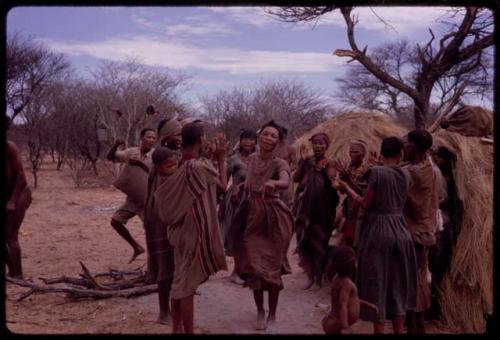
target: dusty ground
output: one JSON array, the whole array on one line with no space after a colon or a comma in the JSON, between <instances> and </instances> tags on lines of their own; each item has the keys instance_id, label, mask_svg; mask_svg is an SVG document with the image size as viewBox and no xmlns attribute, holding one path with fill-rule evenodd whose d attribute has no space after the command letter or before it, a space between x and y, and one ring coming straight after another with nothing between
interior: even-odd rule
<instances>
[{"instance_id":1,"label":"dusty ground","mask_svg":"<svg viewBox=\"0 0 500 340\"><path fill-rule=\"evenodd\" d=\"M39 188L33 192L33 202L26 215L20 234L23 266L25 277L40 283L38 277L50 278L64 275L77 277L80 271L79 261L83 261L91 272L106 272L110 267L124 270L145 266L146 256L142 254L133 264L127 264L132 251L126 242L119 237L109 224L111 215L124 199L124 195L113 187L82 189L75 189L68 169L59 173L51 163L46 162L40 174ZM171 331L170 326L156 324L158 309L156 293L128 299L118 298L99 300L87 300L76 302L69 300L61 293L35 294L20 302L13 301L27 289L7 283L6 319L8 329L15 333L31 334L121 333L165 334ZM220 272L198 288L201 295L195 297L195 333L258 333L253 329L256 314L251 291L228 281L229 272ZM289 257L293 273L283 277L285 287L280 296L276 326L271 330L259 333L322 334L320 321L327 312L316 304L329 305L328 288L314 292L301 290L305 276L297 265L297 257L290 252ZM139 218L134 218L127 226L135 238L145 245L144 233ZM360 321L353 327L354 333L371 333L371 324ZM447 331L434 324L428 324L428 332L446 333ZM227 260L230 270L233 264L228 256ZM294 249L295 245L293 240L290 249ZM392 330L388 323L387 332Z\"/></svg>"}]
</instances>

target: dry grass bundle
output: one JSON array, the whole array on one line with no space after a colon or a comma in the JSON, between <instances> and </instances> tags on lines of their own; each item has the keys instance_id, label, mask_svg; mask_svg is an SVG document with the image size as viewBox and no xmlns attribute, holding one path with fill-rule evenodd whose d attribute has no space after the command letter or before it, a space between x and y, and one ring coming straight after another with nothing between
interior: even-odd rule
<instances>
[{"instance_id":1,"label":"dry grass bundle","mask_svg":"<svg viewBox=\"0 0 500 340\"><path fill-rule=\"evenodd\" d=\"M492 207L493 197L493 145L482 143L480 137L468 137L444 130L439 130L433 134L435 147L444 146L456 156L454 171L458 198L463 204L464 211L457 243L453 251L450 271L446 274L441 287L441 302L443 310L444 322L451 327L468 333L485 332L484 312L492 312L493 294L493 284L492 280L493 266L493 211Z\"/></svg>"},{"instance_id":2,"label":"dry grass bundle","mask_svg":"<svg viewBox=\"0 0 500 340\"><path fill-rule=\"evenodd\" d=\"M331 143L326 156L339 161L343 164L347 164L350 160L349 155L349 143L355 139L361 139L365 141L367 145L368 153L373 152L379 153L382 139L391 136L402 136L408 132L405 128L395 123L388 116L365 113L353 113L355 112L335 117L325 122L320 124L299 138L294 142L294 146L298 151L301 145L307 145L309 154L313 154L309 140L313 134L320 132L324 132L330 137Z\"/></svg>"},{"instance_id":3,"label":"dry grass bundle","mask_svg":"<svg viewBox=\"0 0 500 340\"><path fill-rule=\"evenodd\" d=\"M440 121L441 126L451 132L455 132L467 136L484 136L492 134L493 120L493 112L478 106L463 106Z\"/></svg>"}]
</instances>

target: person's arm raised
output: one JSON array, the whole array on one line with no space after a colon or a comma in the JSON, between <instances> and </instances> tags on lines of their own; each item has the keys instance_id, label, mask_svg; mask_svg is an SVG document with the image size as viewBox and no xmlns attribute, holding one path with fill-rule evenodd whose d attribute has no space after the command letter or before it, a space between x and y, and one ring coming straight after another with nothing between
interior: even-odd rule
<instances>
[{"instance_id":1,"label":"person's arm raised","mask_svg":"<svg viewBox=\"0 0 500 340\"><path fill-rule=\"evenodd\" d=\"M116 161L115 156L115 154L117 150L120 145L124 145L125 143L123 140L119 139L117 139L112 147L107 154L106 158L110 161L114 162Z\"/></svg>"}]
</instances>

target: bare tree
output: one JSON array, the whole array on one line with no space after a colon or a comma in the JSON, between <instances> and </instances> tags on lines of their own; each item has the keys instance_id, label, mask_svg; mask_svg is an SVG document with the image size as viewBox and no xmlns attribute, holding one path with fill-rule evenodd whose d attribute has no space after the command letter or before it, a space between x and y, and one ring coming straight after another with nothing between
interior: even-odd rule
<instances>
[{"instance_id":1,"label":"bare tree","mask_svg":"<svg viewBox=\"0 0 500 340\"><path fill-rule=\"evenodd\" d=\"M267 11L284 22L297 22L318 20L322 15L336 10L340 12L345 21L350 49L336 49L334 55L341 57L349 57L350 61L357 61L377 79L409 97L413 103L413 112L416 127L425 127L425 120L431 109L431 97L435 88L441 86L445 86L444 78L456 80L467 74L480 71L487 75L483 60L488 49L493 45L493 15L490 10L476 7L467 7L463 9L454 9L448 13L455 17L461 16L460 24L448 23L446 31L436 39L435 33L429 29L431 37L424 47L416 44L415 48L418 67L412 82L405 81L386 71L372 56L367 54L367 46L361 49L356 41L354 28L358 22L357 16L353 14L354 7L320 6L318 7L283 7L276 10L272 9ZM456 97L458 97L461 90L461 86L450 87L458 90ZM446 75L454 75L447 78ZM448 95L454 96L454 92Z\"/></svg>"},{"instance_id":2,"label":"bare tree","mask_svg":"<svg viewBox=\"0 0 500 340\"><path fill-rule=\"evenodd\" d=\"M275 80L252 87L237 88L227 91L221 91L216 95L202 98L204 116L213 124L215 128L223 130L230 141L236 141L241 128L248 128L256 130L268 120L273 119L288 128L290 137L293 140L325 119L326 116L332 109L326 104L320 94L308 88L302 83L296 80Z\"/></svg>"},{"instance_id":3,"label":"bare tree","mask_svg":"<svg viewBox=\"0 0 500 340\"><path fill-rule=\"evenodd\" d=\"M25 108L43 88L54 79L58 77L70 67L64 55L52 52L41 43L36 43L31 39L23 37L19 34L15 34L8 37L7 41L6 60L7 65L6 82L6 102L9 115L12 120L25 109Z\"/></svg>"},{"instance_id":4,"label":"bare tree","mask_svg":"<svg viewBox=\"0 0 500 340\"><path fill-rule=\"evenodd\" d=\"M334 79L341 85L334 97L349 106L366 110L371 110L385 113L410 126L415 126L411 113L412 99L404 93L377 78L367 69L363 65L359 64L348 65L347 75ZM491 57L484 56L482 63L477 65L478 70L465 73L457 72L453 69L444 74L436 83L430 103L429 111L425 121L426 126L433 122L439 114L445 115L462 105L469 99L479 96L486 96L492 92L492 72L486 72L492 69ZM371 57L377 65L387 73L400 81L416 86L415 81L419 65L416 50L407 40L401 40L394 43L385 44L373 50Z\"/></svg>"},{"instance_id":5,"label":"bare tree","mask_svg":"<svg viewBox=\"0 0 500 340\"><path fill-rule=\"evenodd\" d=\"M94 111L99 114L101 122L111 135L113 140L119 137L125 140L128 145L135 144L139 136L140 129L146 127L155 127L158 121L166 116L171 116L175 113L186 111L186 105L182 103L179 96L187 82L188 78L185 74L168 71L158 71L150 69L133 60L126 62L105 62L93 72L93 99ZM152 104L160 114L146 114L146 108Z\"/></svg>"}]
</instances>

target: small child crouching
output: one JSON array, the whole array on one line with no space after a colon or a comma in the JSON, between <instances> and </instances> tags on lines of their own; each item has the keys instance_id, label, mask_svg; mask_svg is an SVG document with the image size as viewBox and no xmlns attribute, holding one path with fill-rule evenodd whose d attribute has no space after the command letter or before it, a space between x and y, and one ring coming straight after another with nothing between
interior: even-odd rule
<instances>
[{"instance_id":1,"label":"small child crouching","mask_svg":"<svg viewBox=\"0 0 500 340\"><path fill-rule=\"evenodd\" d=\"M347 246L341 246L334 249L332 253L333 270L338 274L332 279L331 292L331 310L329 314L323 318L322 323L323 329L326 334L340 334L351 333L351 327L359 318L361 304L365 305L378 311L378 308L374 305L359 299L356 286L351 279L355 272L356 268L356 256L354 250Z\"/></svg>"}]
</instances>

